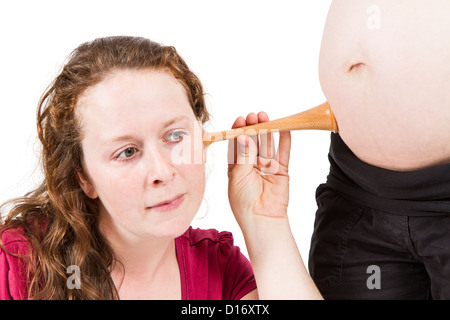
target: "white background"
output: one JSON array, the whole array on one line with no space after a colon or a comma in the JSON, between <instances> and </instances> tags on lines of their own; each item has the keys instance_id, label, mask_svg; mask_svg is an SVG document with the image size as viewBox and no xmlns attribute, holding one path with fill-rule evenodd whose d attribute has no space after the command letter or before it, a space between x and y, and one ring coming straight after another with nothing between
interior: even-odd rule
<instances>
[{"instance_id":1,"label":"white background","mask_svg":"<svg viewBox=\"0 0 450 320\"><path fill-rule=\"evenodd\" d=\"M272 120L300 112L325 101L318 78L318 59L322 33L331 0L311 1L289 0L234 0L144 1L132 0L122 1L100 0L58 1L41 0L37 1L0 1L0 134L1 138L0 177L0 202L22 195L34 188L41 179L38 157L39 148L35 122L37 104L41 94L57 74L69 53L81 43L99 37L115 35L142 36L161 43L175 46L193 71L198 75L204 86L208 108L213 117L207 131L227 130L238 116L245 116L251 112L266 111ZM330 133L321 131L297 131L292 133L292 149L290 167L290 203L288 213L294 235L305 263L307 262L316 209L315 188L325 181L329 166L327 157ZM192 225L197 227L231 231L242 251L247 254L243 238L230 209L227 193L227 142L214 143L209 149L207 187L204 203Z\"/></svg>"}]
</instances>

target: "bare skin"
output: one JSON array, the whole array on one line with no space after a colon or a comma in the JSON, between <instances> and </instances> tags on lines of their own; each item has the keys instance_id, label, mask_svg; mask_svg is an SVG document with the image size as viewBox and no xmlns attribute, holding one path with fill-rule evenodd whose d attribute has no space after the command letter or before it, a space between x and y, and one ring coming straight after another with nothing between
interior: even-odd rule
<instances>
[{"instance_id":1,"label":"bare skin","mask_svg":"<svg viewBox=\"0 0 450 320\"><path fill-rule=\"evenodd\" d=\"M110 244L119 262L112 268L111 275L121 299L182 299L180 273L174 239L186 231L199 208L204 194L205 182L205 164L180 161L177 147L193 151L196 159L203 159L202 135L195 135L195 126L200 126L193 113L183 86L170 73L151 70L120 70L112 73L99 83L85 90L80 100L78 112L83 124L83 138L82 143L84 159L83 172L77 172L80 186L89 198L99 198L99 228ZM288 163L290 152L290 133L283 133L280 143L280 163L268 150L274 149L273 139L267 139L260 152L253 148L251 154L241 142L234 161L229 167L229 193L230 205L243 231L253 267L258 288L246 294L242 299L321 299L320 295L304 265L291 232L287 216L288 194ZM267 114L262 114L258 117L253 114L246 119L240 118L233 124L236 128L269 120ZM263 157L253 165L247 158L257 159ZM268 166L267 161L275 165Z\"/></svg>"},{"instance_id":2,"label":"bare skin","mask_svg":"<svg viewBox=\"0 0 450 320\"><path fill-rule=\"evenodd\" d=\"M404 171L420 169L450 162L450 40L450 20L448 16L450 9L450 2L446 0L381 0L377 1L361 0L334 0L331 6L325 27L320 57L320 79L323 91L335 114L339 127L340 135L353 152L363 161L376 166L393 170Z\"/></svg>"}]
</instances>

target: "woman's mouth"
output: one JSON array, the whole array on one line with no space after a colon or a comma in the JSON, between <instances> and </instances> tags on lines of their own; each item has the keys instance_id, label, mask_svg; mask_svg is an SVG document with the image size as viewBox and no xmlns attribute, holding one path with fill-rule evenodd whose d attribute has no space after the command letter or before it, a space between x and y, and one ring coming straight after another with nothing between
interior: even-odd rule
<instances>
[{"instance_id":1,"label":"woman's mouth","mask_svg":"<svg viewBox=\"0 0 450 320\"><path fill-rule=\"evenodd\" d=\"M177 196L176 197L166 201L161 202L153 206L146 208L148 209L159 212L168 212L177 209L181 204L184 200L185 196L185 194L181 194Z\"/></svg>"}]
</instances>

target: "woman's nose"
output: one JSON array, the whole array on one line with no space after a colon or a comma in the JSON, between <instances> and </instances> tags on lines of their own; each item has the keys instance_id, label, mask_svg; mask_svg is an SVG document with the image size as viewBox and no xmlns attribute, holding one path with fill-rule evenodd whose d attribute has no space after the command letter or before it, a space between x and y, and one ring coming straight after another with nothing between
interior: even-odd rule
<instances>
[{"instance_id":1,"label":"woman's nose","mask_svg":"<svg viewBox=\"0 0 450 320\"><path fill-rule=\"evenodd\" d=\"M171 160L170 155L167 155L160 151L151 151L147 161L145 161L145 164L147 172L146 180L146 184L150 186L155 186L164 185L168 183L174 179L175 175L175 168Z\"/></svg>"}]
</instances>

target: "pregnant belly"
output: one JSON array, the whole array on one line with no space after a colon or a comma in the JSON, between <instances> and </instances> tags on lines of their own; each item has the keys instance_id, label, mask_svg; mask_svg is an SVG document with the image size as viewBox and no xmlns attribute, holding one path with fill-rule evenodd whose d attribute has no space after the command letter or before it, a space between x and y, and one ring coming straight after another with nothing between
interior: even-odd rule
<instances>
[{"instance_id":1,"label":"pregnant belly","mask_svg":"<svg viewBox=\"0 0 450 320\"><path fill-rule=\"evenodd\" d=\"M450 1L400 1L381 0L376 2L377 6L370 5L374 1L356 0L336 0L331 6L324 32L319 67L321 84L325 95L335 114L341 137L349 147L361 160L379 167L402 171L413 170L450 162L450 24L446 12L450 12Z\"/></svg>"}]
</instances>

